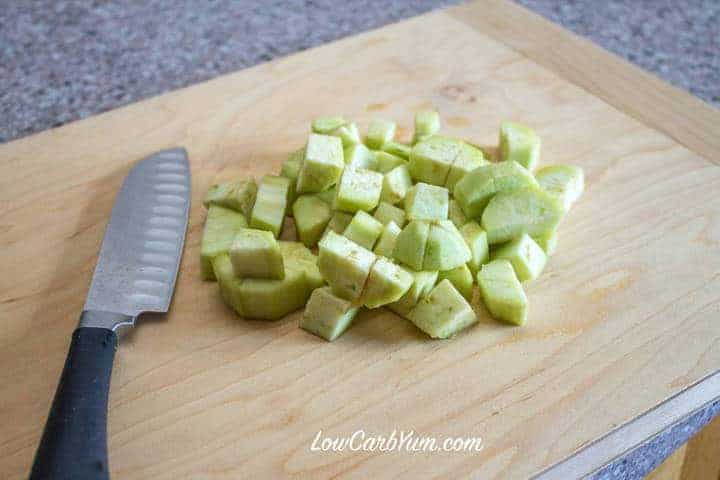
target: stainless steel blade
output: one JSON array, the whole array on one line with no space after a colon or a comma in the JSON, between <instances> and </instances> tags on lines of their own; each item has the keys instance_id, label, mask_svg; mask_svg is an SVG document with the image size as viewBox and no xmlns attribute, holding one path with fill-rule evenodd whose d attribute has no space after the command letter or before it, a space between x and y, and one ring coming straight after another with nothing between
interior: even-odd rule
<instances>
[{"instance_id":1,"label":"stainless steel blade","mask_svg":"<svg viewBox=\"0 0 720 480\"><path fill-rule=\"evenodd\" d=\"M182 253L188 220L191 190L189 165L186 151L182 147L158 152L137 163L128 174L116 199L105 233L84 310L85 325L99 326L114 329L119 325L103 325L103 315L90 315L88 320L86 312L105 312L121 316L106 315L107 321L115 322L112 318L127 316L124 324L133 323L137 316L145 312L166 312L170 305Z\"/></svg>"}]
</instances>

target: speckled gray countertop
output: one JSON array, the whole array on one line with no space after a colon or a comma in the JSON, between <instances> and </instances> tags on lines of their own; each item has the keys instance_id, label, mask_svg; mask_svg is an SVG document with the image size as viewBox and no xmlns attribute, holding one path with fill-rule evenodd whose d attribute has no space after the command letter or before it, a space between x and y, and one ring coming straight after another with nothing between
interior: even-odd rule
<instances>
[{"instance_id":1,"label":"speckled gray countertop","mask_svg":"<svg viewBox=\"0 0 720 480\"><path fill-rule=\"evenodd\" d=\"M457 2L453 0L363 0L342 2L342 9L335 0L242 1L224 0L209 1L181 0L139 1L26 0L2 2L0 9L0 142L8 141L232 71ZM720 0L624 0L608 1L586 0L518 0L522 4L715 105L720 107ZM595 478L610 479L640 479L720 411L720 401L601 471Z\"/></svg>"}]
</instances>

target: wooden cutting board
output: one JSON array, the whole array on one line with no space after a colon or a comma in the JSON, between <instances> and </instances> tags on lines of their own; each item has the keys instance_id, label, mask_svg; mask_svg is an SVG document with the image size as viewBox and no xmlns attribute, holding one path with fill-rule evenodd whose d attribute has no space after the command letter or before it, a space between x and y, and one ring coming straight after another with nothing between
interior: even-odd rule
<instances>
[{"instance_id":1,"label":"wooden cutting board","mask_svg":"<svg viewBox=\"0 0 720 480\"><path fill-rule=\"evenodd\" d=\"M421 477L524 478L560 460L720 368L720 112L515 6L501 1L484 1L406 21L0 146L0 470L9 480L26 477L89 283L104 228L121 181L133 162L158 149L181 145L189 150L193 177L193 203L186 249L170 315L144 321L119 345L110 395L109 446L112 476L124 479L346 478ZM505 327L488 319L451 341L429 341L408 322L383 311L365 312L339 341L329 344L297 328L298 314L270 323L238 319L221 304L215 284L199 281L198 254L204 212L200 199L212 181L276 172L287 153L303 144L312 117L340 113L365 125L375 116L400 120L402 138L408 138L414 111L432 106L441 111L446 132L492 146L501 119L516 119L536 127L543 140L542 162L579 164L586 171L587 191L561 225L559 247L541 278L527 287L532 309L526 328ZM326 437L345 436L362 429L369 435L414 430L417 436L484 438L481 453L314 452L309 449L318 430Z\"/></svg>"}]
</instances>

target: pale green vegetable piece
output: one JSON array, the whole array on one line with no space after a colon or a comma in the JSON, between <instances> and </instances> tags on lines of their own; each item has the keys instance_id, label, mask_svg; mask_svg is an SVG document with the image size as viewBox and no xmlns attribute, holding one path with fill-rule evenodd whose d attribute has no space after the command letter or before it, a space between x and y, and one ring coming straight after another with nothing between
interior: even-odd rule
<instances>
[{"instance_id":1,"label":"pale green vegetable piece","mask_svg":"<svg viewBox=\"0 0 720 480\"><path fill-rule=\"evenodd\" d=\"M307 247L311 247L317 244L332 216L332 212L330 206L316 195L300 195L295 201L292 209L295 220L295 224L300 241Z\"/></svg>"},{"instance_id":2,"label":"pale green vegetable piece","mask_svg":"<svg viewBox=\"0 0 720 480\"><path fill-rule=\"evenodd\" d=\"M420 300L410 313L409 318L415 325L432 338L448 338L477 322L477 316L470 305L448 279L439 282L437 286L432 290L428 296Z\"/></svg>"},{"instance_id":3,"label":"pale green vegetable piece","mask_svg":"<svg viewBox=\"0 0 720 480\"><path fill-rule=\"evenodd\" d=\"M334 211L332 216L327 226L326 231L332 231L338 234L342 234L352 220L353 216L352 214L344 212Z\"/></svg>"},{"instance_id":4,"label":"pale green vegetable piece","mask_svg":"<svg viewBox=\"0 0 720 480\"><path fill-rule=\"evenodd\" d=\"M383 228L383 230L373 250L376 255L381 255L387 257L392 258L393 252L397 237L401 233L401 228L393 221L389 221Z\"/></svg>"},{"instance_id":5,"label":"pale green vegetable piece","mask_svg":"<svg viewBox=\"0 0 720 480\"><path fill-rule=\"evenodd\" d=\"M506 121L501 124L500 133L499 145L500 161L514 160L529 170L534 170L539 162L541 143L539 136L531 128L514 122Z\"/></svg>"},{"instance_id":6,"label":"pale green vegetable piece","mask_svg":"<svg viewBox=\"0 0 720 480\"><path fill-rule=\"evenodd\" d=\"M438 135L434 135L421 141L414 146L410 154L408 166L411 177L416 181L441 186L445 185L452 164L460 151L462 144L459 140Z\"/></svg>"},{"instance_id":7,"label":"pale green vegetable piece","mask_svg":"<svg viewBox=\"0 0 720 480\"><path fill-rule=\"evenodd\" d=\"M527 297L509 261L500 258L483 265L477 276L477 280L482 298L485 305L492 316L497 319L515 325L522 325L526 322L528 307Z\"/></svg>"},{"instance_id":8,"label":"pale green vegetable piece","mask_svg":"<svg viewBox=\"0 0 720 480\"><path fill-rule=\"evenodd\" d=\"M253 177L247 179L215 185L211 186L205 196L203 203L207 209L211 204L233 209L242 213L246 218L249 218L254 204L258 187Z\"/></svg>"},{"instance_id":9,"label":"pale green vegetable piece","mask_svg":"<svg viewBox=\"0 0 720 480\"><path fill-rule=\"evenodd\" d=\"M376 119L370 123L365 140L365 144L370 148L376 150L380 150L384 144L393 140L396 130L396 123L394 122L382 119Z\"/></svg>"},{"instance_id":10,"label":"pale green vegetable piece","mask_svg":"<svg viewBox=\"0 0 720 480\"><path fill-rule=\"evenodd\" d=\"M441 281L445 279L449 280L462 296L468 301L472 301L474 277L466 263L454 269L440 272L437 280Z\"/></svg>"},{"instance_id":11,"label":"pale green vegetable piece","mask_svg":"<svg viewBox=\"0 0 720 480\"><path fill-rule=\"evenodd\" d=\"M371 268L376 258L375 254L343 236L329 230L319 244L318 268L327 282L332 288L334 294L348 300L357 300L361 294Z\"/></svg>"},{"instance_id":12,"label":"pale green vegetable piece","mask_svg":"<svg viewBox=\"0 0 720 480\"><path fill-rule=\"evenodd\" d=\"M250 227L263 230L271 231L276 238L279 235L287 208L291 191L291 184L290 180L284 177L269 175L262 177L255 202L250 219Z\"/></svg>"},{"instance_id":13,"label":"pale green vegetable piece","mask_svg":"<svg viewBox=\"0 0 720 480\"><path fill-rule=\"evenodd\" d=\"M426 247L422 270L436 270L441 271L453 269L468 262L471 258L471 253L462 236L452 222L446 220L436 222L431 224Z\"/></svg>"},{"instance_id":14,"label":"pale green vegetable piece","mask_svg":"<svg viewBox=\"0 0 720 480\"><path fill-rule=\"evenodd\" d=\"M397 237L395 246L393 250L393 258L415 270L422 270L424 261L426 246L430 231L430 224L425 221L412 221L406 225Z\"/></svg>"},{"instance_id":15,"label":"pale green vegetable piece","mask_svg":"<svg viewBox=\"0 0 720 480\"><path fill-rule=\"evenodd\" d=\"M381 200L394 205L403 201L407 194L407 192L412 186L412 180L406 165L401 165L384 174L384 176L381 194Z\"/></svg>"},{"instance_id":16,"label":"pale green vegetable piece","mask_svg":"<svg viewBox=\"0 0 720 480\"><path fill-rule=\"evenodd\" d=\"M338 115L334 117L322 117L315 120L312 125L312 131L316 133L333 136L340 138L344 147L360 143L360 135L356 124L348 121Z\"/></svg>"},{"instance_id":17,"label":"pale green vegetable piece","mask_svg":"<svg viewBox=\"0 0 720 480\"><path fill-rule=\"evenodd\" d=\"M344 236L361 246L371 251L383 230L383 224L367 213L363 211L358 211L346 228L343 233Z\"/></svg>"},{"instance_id":18,"label":"pale green vegetable piece","mask_svg":"<svg viewBox=\"0 0 720 480\"><path fill-rule=\"evenodd\" d=\"M443 220L448 218L449 200L449 193L446 188L424 183L416 183L407 193L404 203L406 217L409 221L416 220Z\"/></svg>"},{"instance_id":19,"label":"pale green vegetable piece","mask_svg":"<svg viewBox=\"0 0 720 480\"><path fill-rule=\"evenodd\" d=\"M244 228L237 233L230 248L229 252L234 271L235 277L252 278L283 279L284 275L284 267L282 255L278 244L272 233L267 231L254 229Z\"/></svg>"},{"instance_id":20,"label":"pale green vegetable piece","mask_svg":"<svg viewBox=\"0 0 720 480\"><path fill-rule=\"evenodd\" d=\"M404 158L403 158L384 151L376 151L374 152L376 159L376 170L381 173L386 173L395 168L399 166L408 164Z\"/></svg>"},{"instance_id":21,"label":"pale green vegetable piece","mask_svg":"<svg viewBox=\"0 0 720 480\"><path fill-rule=\"evenodd\" d=\"M281 242L279 246L285 267L285 277L281 280L246 278L237 278L232 272L232 264L228 255L217 256L213 263L223 300L240 315L250 318L272 320L280 318L303 306L314 289L322 286L323 282L316 265L315 256L301 244L294 242Z\"/></svg>"},{"instance_id":22,"label":"pale green vegetable piece","mask_svg":"<svg viewBox=\"0 0 720 480\"><path fill-rule=\"evenodd\" d=\"M335 210L345 211L352 213L359 211L369 211L375 208L379 204L382 189L383 175L377 172L362 169L346 168L342 175L338 186L333 206Z\"/></svg>"},{"instance_id":23,"label":"pale green vegetable piece","mask_svg":"<svg viewBox=\"0 0 720 480\"><path fill-rule=\"evenodd\" d=\"M556 229L555 229L533 237L536 242L544 251L548 257L552 255L555 251L557 246L558 240L558 234Z\"/></svg>"},{"instance_id":24,"label":"pale green vegetable piece","mask_svg":"<svg viewBox=\"0 0 720 480\"><path fill-rule=\"evenodd\" d=\"M468 218L475 219L480 219L484 209L489 201L496 193L513 191L525 188L537 187L538 183L529 171L516 162L508 161L509 162L490 163L480 167L467 174L457 182L453 193L456 200L460 205Z\"/></svg>"},{"instance_id":25,"label":"pale green vegetable piece","mask_svg":"<svg viewBox=\"0 0 720 480\"><path fill-rule=\"evenodd\" d=\"M283 261L285 265L285 277L281 280L245 278L239 286L240 299L244 316L258 319L273 320L281 318L305 305L313 290L321 285L312 253L301 244L296 242L284 242L280 241L279 246L283 255Z\"/></svg>"},{"instance_id":26,"label":"pale green vegetable piece","mask_svg":"<svg viewBox=\"0 0 720 480\"><path fill-rule=\"evenodd\" d=\"M479 167L490 163L485 160L483 153L480 149L465 142L462 142L460 150L451 166L444 186L448 188L450 192L454 191L455 186L459 180L463 178L466 174Z\"/></svg>"},{"instance_id":27,"label":"pale green vegetable piece","mask_svg":"<svg viewBox=\"0 0 720 480\"><path fill-rule=\"evenodd\" d=\"M532 236L541 236L553 231L557 226L563 214L563 207L559 200L538 188L497 193L487 205L482 216L482 227L486 231L489 244L503 243L526 233Z\"/></svg>"},{"instance_id":28,"label":"pale green vegetable piece","mask_svg":"<svg viewBox=\"0 0 720 480\"><path fill-rule=\"evenodd\" d=\"M413 276L403 268L395 264L386 257L380 256L376 261L372 267L362 294L360 300L363 305L368 308L376 308L397 301L406 293L413 283Z\"/></svg>"},{"instance_id":29,"label":"pale green vegetable piece","mask_svg":"<svg viewBox=\"0 0 720 480\"><path fill-rule=\"evenodd\" d=\"M487 240L487 234L477 222L473 221L467 223L460 228L460 232L462 236L469 248L471 253L471 257L467 264L474 276L476 276L482 265L489 260L489 248Z\"/></svg>"},{"instance_id":30,"label":"pale green vegetable piece","mask_svg":"<svg viewBox=\"0 0 720 480\"><path fill-rule=\"evenodd\" d=\"M448 214L448 219L459 229L468 222L468 220L459 204L453 199L449 201Z\"/></svg>"},{"instance_id":31,"label":"pale green vegetable piece","mask_svg":"<svg viewBox=\"0 0 720 480\"><path fill-rule=\"evenodd\" d=\"M201 275L204 280L215 280L212 263L213 259L219 255L228 253L237 232L243 228L247 227L247 222L245 217L241 212L220 206L212 204L209 207L203 231L201 246Z\"/></svg>"},{"instance_id":32,"label":"pale green vegetable piece","mask_svg":"<svg viewBox=\"0 0 720 480\"><path fill-rule=\"evenodd\" d=\"M287 259L291 258L294 266L303 271L307 283L310 290L324 286L326 283L318 268L318 257L300 242L286 241L278 241L283 255L284 261L287 266Z\"/></svg>"},{"instance_id":33,"label":"pale green vegetable piece","mask_svg":"<svg viewBox=\"0 0 720 480\"><path fill-rule=\"evenodd\" d=\"M402 158L406 160L408 159L412 147L408 145L401 143L392 141L387 143L382 147L384 151L391 154Z\"/></svg>"},{"instance_id":34,"label":"pale green vegetable piece","mask_svg":"<svg viewBox=\"0 0 720 480\"><path fill-rule=\"evenodd\" d=\"M330 287L324 287L314 290L308 302L302 317L300 321L299 326L307 331L323 338L329 341L333 341L345 332L352 322L360 308L354 306L348 301L333 294Z\"/></svg>"},{"instance_id":35,"label":"pale green vegetable piece","mask_svg":"<svg viewBox=\"0 0 720 480\"><path fill-rule=\"evenodd\" d=\"M318 134L310 134L305 149L305 155L299 171L296 190L298 194L321 192L330 188L338 181L344 167L342 143L338 137Z\"/></svg>"},{"instance_id":36,"label":"pale green vegetable piece","mask_svg":"<svg viewBox=\"0 0 720 480\"><path fill-rule=\"evenodd\" d=\"M426 297L434 287L438 279L438 271L421 271L407 270L413 277L413 283L406 293L397 301L387 305L388 308L397 314L407 318L410 313L420 299Z\"/></svg>"},{"instance_id":37,"label":"pale green vegetable piece","mask_svg":"<svg viewBox=\"0 0 720 480\"><path fill-rule=\"evenodd\" d=\"M423 139L436 134L439 130L441 125L440 122L440 118L438 112L431 110L427 110L416 113L414 121L415 126L412 144L415 144Z\"/></svg>"},{"instance_id":38,"label":"pale green vegetable piece","mask_svg":"<svg viewBox=\"0 0 720 480\"><path fill-rule=\"evenodd\" d=\"M347 168L374 170L377 168L377 159L375 153L366 147L364 144L358 143L345 148L344 153L344 160Z\"/></svg>"},{"instance_id":39,"label":"pale green vegetable piece","mask_svg":"<svg viewBox=\"0 0 720 480\"><path fill-rule=\"evenodd\" d=\"M280 175L289 179L290 179L293 184L295 184L299 173L301 163L302 163L305 153L305 148L303 147L291 153L288 158L282 165Z\"/></svg>"},{"instance_id":40,"label":"pale green vegetable piece","mask_svg":"<svg viewBox=\"0 0 720 480\"><path fill-rule=\"evenodd\" d=\"M392 221L402 228L405 224L406 215L404 210L392 205L387 202L380 202L373 215L381 224L386 225Z\"/></svg>"},{"instance_id":41,"label":"pale green vegetable piece","mask_svg":"<svg viewBox=\"0 0 720 480\"><path fill-rule=\"evenodd\" d=\"M535 175L538 182L543 190L559 198L563 205L564 210L568 211L577 199L582 195L584 188L584 174L582 169L578 167L569 165L553 165L540 168Z\"/></svg>"},{"instance_id":42,"label":"pale green vegetable piece","mask_svg":"<svg viewBox=\"0 0 720 480\"><path fill-rule=\"evenodd\" d=\"M336 186L329 189L315 194L315 196L324 202L331 206L334 202L337 190Z\"/></svg>"},{"instance_id":43,"label":"pale green vegetable piece","mask_svg":"<svg viewBox=\"0 0 720 480\"><path fill-rule=\"evenodd\" d=\"M354 123L349 123L339 127L329 134L340 138L344 147L347 147L352 145L361 143L360 134L357 125Z\"/></svg>"},{"instance_id":44,"label":"pale green vegetable piece","mask_svg":"<svg viewBox=\"0 0 720 480\"><path fill-rule=\"evenodd\" d=\"M244 316L243 308L240 299L240 287L243 281L242 278L235 277L232 264L228 254L224 253L214 258L211 263L213 269L214 275L217 279L221 297L226 305L233 309L239 316Z\"/></svg>"},{"instance_id":45,"label":"pale green vegetable piece","mask_svg":"<svg viewBox=\"0 0 720 480\"><path fill-rule=\"evenodd\" d=\"M321 117L314 120L311 127L313 132L315 133L328 135L336 129L345 125L349 122L340 116L329 116L327 117Z\"/></svg>"},{"instance_id":46,"label":"pale green vegetable piece","mask_svg":"<svg viewBox=\"0 0 720 480\"><path fill-rule=\"evenodd\" d=\"M541 247L527 234L523 235L507 243L502 245L493 252L493 260L498 259L506 259L510 262L519 280L523 282L537 278L544 268L547 260L547 256Z\"/></svg>"}]
</instances>

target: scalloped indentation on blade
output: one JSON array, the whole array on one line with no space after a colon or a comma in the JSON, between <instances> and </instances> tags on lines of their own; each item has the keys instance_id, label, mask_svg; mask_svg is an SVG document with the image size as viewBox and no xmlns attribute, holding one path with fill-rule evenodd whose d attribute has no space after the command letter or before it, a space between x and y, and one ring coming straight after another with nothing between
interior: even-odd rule
<instances>
[{"instance_id":1,"label":"scalloped indentation on blade","mask_svg":"<svg viewBox=\"0 0 720 480\"><path fill-rule=\"evenodd\" d=\"M110 219L107 225L94 274L84 309L120 313L134 317L144 312L167 312L171 300L184 243L190 204L190 170L187 155L183 148L160 151L141 161L133 167L127 176L116 198Z\"/></svg>"}]
</instances>

